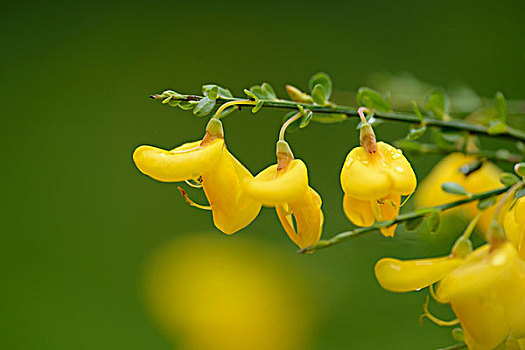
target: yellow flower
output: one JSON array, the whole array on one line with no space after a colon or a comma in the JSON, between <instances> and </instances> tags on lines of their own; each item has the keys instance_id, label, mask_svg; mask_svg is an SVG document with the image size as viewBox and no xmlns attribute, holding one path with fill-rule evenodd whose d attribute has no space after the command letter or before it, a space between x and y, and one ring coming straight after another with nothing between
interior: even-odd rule
<instances>
[{"instance_id":1,"label":"yellow flower","mask_svg":"<svg viewBox=\"0 0 525 350\"><path fill-rule=\"evenodd\" d=\"M278 141L278 164L273 165L260 172L253 180L246 182L246 193L255 200L263 203L267 206L275 207L277 214L282 225L290 239L302 249L318 242L321 235L324 218L321 208L322 201L320 197L308 184L308 175L306 166L302 160L294 159L288 144L284 141Z\"/></svg>"},{"instance_id":2,"label":"yellow flower","mask_svg":"<svg viewBox=\"0 0 525 350\"><path fill-rule=\"evenodd\" d=\"M434 206L458 200L461 197L444 192L441 188L441 184L445 182L455 182L461 185L469 192L473 193L482 192L498 188L502 186L499 180L501 170L493 164L489 162L484 162L481 168L468 175L463 174L459 170L461 166L471 163L477 158L459 153L452 153L444 158L438 163L421 183L415 196L416 206L421 207L427 207ZM494 215L495 205L485 210L480 219L478 225L483 232L487 232ZM459 212L471 219L478 214L477 204L473 202L447 212Z\"/></svg>"},{"instance_id":3,"label":"yellow flower","mask_svg":"<svg viewBox=\"0 0 525 350\"><path fill-rule=\"evenodd\" d=\"M402 195L409 195L413 193L416 187L416 179L413 169L400 150L384 142L378 142L376 151L371 152L366 150L363 146L354 148L347 156L340 177L342 188L345 193L343 204L344 211L348 218L357 226L370 226L376 221L383 221L395 218L398 214ZM394 236L396 225L381 229L383 236Z\"/></svg>"},{"instance_id":4,"label":"yellow flower","mask_svg":"<svg viewBox=\"0 0 525 350\"><path fill-rule=\"evenodd\" d=\"M141 274L141 284L145 305L156 326L175 343L173 349L200 350L266 350L271 349L290 350L305 349L316 339L318 327L317 308L304 277L304 271L289 263L284 254L276 252L275 247L245 236L242 240L228 241L193 232L192 234L167 241L148 258Z\"/></svg>"},{"instance_id":5,"label":"yellow flower","mask_svg":"<svg viewBox=\"0 0 525 350\"><path fill-rule=\"evenodd\" d=\"M503 224L506 235L510 242L515 246L519 253L521 259L525 260L525 197L520 197L516 202L512 209L508 211L504 214L503 220Z\"/></svg>"},{"instance_id":6,"label":"yellow flower","mask_svg":"<svg viewBox=\"0 0 525 350\"><path fill-rule=\"evenodd\" d=\"M492 349L504 341L510 331L519 338L525 335L525 262L518 258L517 251L511 243L505 242L498 246L486 245L479 248L467 257L464 263L444 277L437 288L437 296L442 300L450 303L461 323L465 333L465 339L470 349Z\"/></svg>"},{"instance_id":7,"label":"yellow flower","mask_svg":"<svg viewBox=\"0 0 525 350\"><path fill-rule=\"evenodd\" d=\"M215 226L226 234L231 234L250 224L259 213L262 204L245 196L244 187L244 182L254 177L225 147L221 122L217 119L211 119L207 127L206 135L202 141L189 142L169 151L150 146L141 146L136 149L133 155L133 160L140 171L156 180L164 182L175 182L200 179L211 209Z\"/></svg>"}]
</instances>

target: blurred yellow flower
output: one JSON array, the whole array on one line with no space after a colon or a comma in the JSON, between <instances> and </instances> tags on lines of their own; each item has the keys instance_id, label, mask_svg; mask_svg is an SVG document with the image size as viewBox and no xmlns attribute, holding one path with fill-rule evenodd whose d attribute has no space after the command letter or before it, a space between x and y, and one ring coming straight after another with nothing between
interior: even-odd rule
<instances>
[{"instance_id":1,"label":"blurred yellow flower","mask_svg":"<svg viewBox=\"0 0 525 350\"><path fill-rule=\"evenodd\" d=\"M458 196L444 192L441 188L442 183L447 182L456 182L465 188L468 192L473 193L482 192L498 188L502 186L499 180L501 170L489 162L484 162L480 169L476 170L467 176L458 170L463 166L472 163L476 158L472 156L465 155L460 153L452 153L441 160L423 180L420 185L415 195L416 206L421 207L427 207L434 206L458 200ZM487 233L494 215L495 205L485 210L478 223L478 226L482 232ZM472 202L447 212L459 212L472 219L479 211L475 202Z\"/></svg>"},{"instance_id":2,"label":"blurred yellow flower","mask_svg":"<svg viewBox=\"0 0 525 350\"><path fill-rule=\"evenodd\" d=\"M246 182L246 193L253 199L263 203L267 206L274 206L282 226L291 240L302 249L318 242L321 236L324 217L321 208L321 197L308 185L308 174L306 166L302 160L294 159L288 144L284 141L278 141L278 164L272 165L259 173L254 179Z\"/></svg>"},{"instance_id":3,"label":"blurred yellow flower","mask_svg":"<svg viewBox=\"0 0 525 350\"><path fill-rule=\"evenodd\" d=\"M516 202L512 209L507 211L504 215L503 220L503 224L506 235L510 242L515 246L519 253L521 259L525 260L525 197L520 197Z\"/></svg>"},{"instance_id":4,"label":"blurred yellow flower","mask_svg":"<svg viewBox=\"0 0 525 350\"><path fill-rule=\"evenodd\" d=\"M159 181L168 182L174 182L201 179L203 188L210 205L215 226L225 233L231 234L243 228L252 222L260 211L261 204L245 196L244 189L244 182L252 178L252 174L229 152L225 146L221 122L213 117L207 127L206 135L202 141L189 142L169 151L150 146L140 146L134 151L133 158L136 165L141 172Z\"/></svg>"},{"instance_id":5,"label":"blurred yellow flower","mask_svg":"<svg viewBox=\"0 0 525 350\"><path fill-rule=\"evenodd\" d=\"M340 179L342 188L345 193L343 204L344 211L349 220L359 226L370 226L376 221L383 221L395 218L398 214L401 202L401 195L411 195L416 187L416 177L410 164L401 151L384 142L378 142L376 151L368 151L362 146L352 149L347 156L341 172ZM396 224L380 230L384 236L393 236L396 228Z\"/></svg>"},{"instance_id":6,"label":"blurred yellow flower","mask_svg":"<svg viewBox=\"0 0 525 350\"><path fill-rule=\"evenodd\" d=\"M156 323L183 350L266 350L270 349L285 350L308 349L316 334L315 315L316 306L308 292L308 286L301 277L301 270L297 269L276 252L275 247L266 247L264 242L232 241L192 233L191 238L175 239L164 244L148 260L143 271L143 290L147 308Z\"/></svg>"}]
</instances>

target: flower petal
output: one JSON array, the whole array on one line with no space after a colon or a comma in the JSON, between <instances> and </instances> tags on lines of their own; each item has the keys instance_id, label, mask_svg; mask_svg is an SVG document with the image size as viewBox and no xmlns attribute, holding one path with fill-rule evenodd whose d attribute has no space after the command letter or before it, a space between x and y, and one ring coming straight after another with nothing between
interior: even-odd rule
<instances>
[{"instance_id":1,"label":"flower petal","mask_svg":"<svg viewBox=\"0 0 525 350\"><path fill-rule=\"evenodd\" d=\"M134 151L133 158L136 165L141 172L157 180L165 182L176 182L198 178L202 174L212 168L219 159L224 147L224 140L220 139L216 139L204 146L200 146L201 141L196 141L187 143L169 151L150 146L140 146Z\"/></svg>"},{"instance_id":2,"label":"flower petal","mask_svg":"<svg viewBox=\"0 0 525 350\"><path fill-rule=\"evenodd\" d=\"M371 226L374 222L374 216L371 207L370 201L365 201L354 198L345 193L343 201L343 208L346 215L349 220L354 224L358 226L365 227Z\"/></svg>"},{"instance_id":3,"label":"flower petal","mask_svg":"<svg viewBox=\"0 0 525 350\"><path fill-rule=\"evenodd\" d=\"M379 283L384 289L395 292L405 292L417 290L424 288L442 279L448 273L458 266L462 260L458 258L449 257L445 257L411 260L402 260L391 258L384 258L379 260L376 264L374 269L376 277Z\"/></svg>"},{"instance_id":4,"label":"flower petal","mask_svg":"<svg viewBox=\"0 0 525 350\"><path fill-rule=\"evenodd\" d=\"M277 165L272 165L261 172L252 180L246 182L246 193L254 199L267 205L273 206L282 203L295 201L302 197L308 190L308 175L306 166L302 160L298 159L294 159L287 168L277 172Z\"/></svg>"},{"instance_id":5,"label":"flower petal","mask_svg":"<svg viewBox=\"0 0 525 350\"><path fill-rule=\"evenodd\" d=\"M392 183L391 192L403 195L408 195L414 192L417 184L416 177L411 165L405 157L400 149L398 149L384 142L377 142L378 151L384 156L384 162L383 166L390 176Z\"/></svg>"},{"instance_id":6,"label":"flower petal","mask_svg":"<svg viewBox=\"0 0 525 350\"><path fill-rule=\"evenodd\" d=\"M214 223L217 228L227 234L231 234L243 228L252 222L258 214L261 207L260 203L246 196L244 190L244 182L254 177L228 150L225 149L219 161L215 164L213 168L202 175L202 182L204 191L212 209Z\"/></svg>"}]
</instances>

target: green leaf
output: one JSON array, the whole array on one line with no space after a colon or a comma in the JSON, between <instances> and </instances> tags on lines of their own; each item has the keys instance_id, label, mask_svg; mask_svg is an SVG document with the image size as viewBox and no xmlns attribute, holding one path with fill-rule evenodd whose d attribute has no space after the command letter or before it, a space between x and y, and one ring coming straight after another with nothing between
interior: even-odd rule
<instances>
[{"instance_id":1,"label":"green leaf","mask_svg":"<svg viewBox=\"0 0 525 350\"><path fill-rule=\"evenodd\" d=\"M422 151L423 147L421 143L404 139L400 140L399 140L394 143L397 148L400 148L408 152L418 152Z\"/></svg>"},{"instance_id":2,"label":"green leaf","mask_svg":"<svg viewBox=\"0 0 525 350\"><path fill-rule=\"evenodd\" d=\"M515 164L514 169L515 173L522 177L525 177L525 162L522 162Z\"/></svg>"},{"instance_id":3,"label":"green leaf","mask_svg":"<svg viewBox=\"0 0 525 350\"><path fill-rule=\"evenodd\" d=\"M183 110L190 110L194 108L198 103L197 101L181 101L179 105L177 106Z\"/></svg>"},{"instance_id":4,"label":"green leaf","mask_svg":"<svg viewBox=\"0 0 525 350\"><path fill-rule=\"evenodd\" d=\"M313 102L319 105L325 105L326 103L326 92L324 86L320 84L317 84L313 89L312 94Z\"/></svg>"},{"instance_id":5,"label":"green leaf","mask_svg":"<svg viewBox=\"0 0 525 350\"><path fill-rule=\"evenodd\" d=\"M406 139L409 140L414 140L419 138L424 134L426 130L426 126L422 125L420 125L416 127L411 127L409 130L409 134L407 134Z\"/></svg>"},{"instance_id":6,"label":"green leaf","mask_svg":"<svg viewBox=\"0 0 525 350\"><path fill-rule=\"evenodd\" d=\"M370 109L374 109L379 112L391 112L391 106L389 102L378 92L372 89L364 87L359 88L356 98L358 105L366 107Z\"/></svg>"},{"instance_id":7,"label":"green leaf","mask_svg":"<svg viewBox=\"0 0 525 350\"><path fill-rule=\"evenodd\" d=\"M464 342L464 333L462 328L458 327L452 330L452 337L456 340L462 342Z\"/></svg>"},{"instance_id":8,"label":"green leaf","mask_svg":"<svg viewBox=\"0 0 525 350\"><path fill-rule=\"evenodd\" d=\"M213 109L216 103L216 100L213 100L208 97L205 97L199 101L193 111L194 116L202 117L208 115Z\"/></svg>"},{"instance_id":9,"label":"green leaf","mask_svg":"<svg viewBox=\"0 0 525 350\"><path fill-rule=\"evenodd\" d=\"M478 209L483 210L484 210L493 205L496 203L496 197L490 197L481 200L480 199L477 205Z\"/></svg>"},{"instance_id":10,"label":"green leaf","mask_svg":"<svg viewBox=\"0 0 525 350\"><path fill-rule=\"evenodd\" d=\"M436 212L432 214L431 214L428 219L428 226L430 233L434 233L438 232L441 226L441 217L440 212Z\"/></svg>"},{"instance_id":11,"label":"green leaf","mask_svg":"<svg viewBox=\"0 0 525 350\"><path fill-rule=\"evenodd\" d=\"M173 106L171 107L175 107L179 106L180 102L181 104L181 100L175 100L171 99L168 103L168 105Z\"/></svg>"},{"instance_id":12,"label":"green leaf","mask_svg":"<svg viewBox=\"0 0 525 350\"><path fill-rule=\"evenodd\" d=\"M500 181L503 185L507 186L511 186L519 182L520 180L517 176L511 173L502 173L500 176Z\"/></svg>"},{"instance_id":13,"label":"green leaf","mask_svg":"<svg viewBox=\"0 0 525 350\"><path fill-rule=\"evenodd\" d=\"M507 126L504 121L498 120L494 120L492 121L491 121L489 126L487 132L492 135L497 134L503 133L507 131Z\"/></svg>"},{"instance_id":14,"label":"green leaf","mask_svg":"<svg viewBox=\"0 0 525 350\"><path fill-rule=\"evenodd\" d=\"M414 112L418 117L420 121L423 121L423 117L420 111L416 101L411 101L411 106Z\"/></svg>"},{"instance_id":15,"label":"green leaf","mask_svg":"<svg viewBox=\"0 0 525 350\"><path fill-rule=\"evenodd\" d=\"M497 92L494 99L495 108L497 113L498 119L504 123L506 122L507 112L507 104L504 96L502 92Z\"/></svg>"},{"instance_id":16,"label":"green leaf","mask_svg":"<svg viewBox=\"0 0 525 350\"><path fill-rule=\"evenodd\" d=\"M332 82L330 78L326 73L320 72L315 74L310 78L309 83L309 87L312 94L313 94L315 86L319 84L323 86L325 93L325 100L329 100L330 97L332 93Z\"/></svg>"},{"instance_id":17,"label":"green leaf","mask_svg":"<svg viewBox=\"0 0 525 350\"><path fill-rule=\"evenodd\" d=\"M483 162L479 160L475 160L471 162L463 165L459 168L459 172L463 173L465 175L469 175L478 170L482 167L483 163Z\"/></svg>"},{"instance_id":18,"label":"green leaf","mask_svg":"<svg viewBox=\"0 0 525 350\"><path fill-rule=\"evenodd\" d=\"M313 117L313 112L309 110L307 110L306 109L305 114L301 120L299 127L301 128L305 128L309 124Z\"/></svg>"},{"instance_id":19,"label":"green leaf","mask_svg":"<svg viewBox=\"0 0 525 350\"><path fill-rule=\"evenodd\" d=\"M244 89L244 93L251 99L255 101L259 101L259 97L254 93L250 90L246 89Z\"/></svg>"},{"instance_id":20,"label":"green leaf","mask_svg":"<svg viewBox=\"0 0 525 350\"><path fill-rule=\"evenodd\" d=\"M441 119L445 119L449 117L449 113L450 103L449 97L443 91L439 90L435 90L429 94L426 99L425 108L434 118Z\"/></svg>"},{"instance_id":21,"label":"green leaf","mask_svg":"<svg viewBox=\"0 0 525 350\"><path fill-rule=\"evenodd\" d=\"M209 92L208 96L206 96L212 100L216 100L219 94L219 87L217 86L213 86L213 87Z\"/></svg>"},{"instance_id":22,"label":"green leaf","mask_svg":"<svg viewBox=\"0 0 525 350\"><path fill-rule=\"evenodd\" d=\"M453 182L444 182L441 186L443 191L444 191L448 193L459 195L468 195L468 192L460 184Z\"/></svg>"},{"instance_id":23,"label":"green leaf","mask_svg":"<svg viewBox=\"0 0 525 350\"><path fill-rule=\"evenodd\" d=\"M518 199L524 196L525 196L525 188L522 188L517 191L516 190L515 198Z\"/></svg>"},{"instance_id":24,"label":"green leaf","mask_svg":"<svg viewBox=\"0 0 525 350\"><path fill-rule=\"evenodd\" d=\"M233 98L231 91L227 89L214 84L207 84L209 85L204 85L202 86L202 90L203 94L205 97L209 95L209 92L215 87L219 88L218 89L218 97L227 98Z\"/></svg>"},{"instance_id":25,"label":"green leaf","mask_svg":"<svg viewBox=\"0 0 525 350\"><path fill-rule=\"evenodd\" d=\"M421 224L423 221L423 217L421 216L419 217L418 217L405 221L404 226L407 231L413 231L417 229Z\"/></svg>"},{"instance_id":26,"label":"green leaf","mask_svg":"<svg viewBox=\"0 0 525 350\"><path fill-rule=\"evenodd\" d=\"M262 91L269 100L277 100L277 97L275 92L271 85L267 83L263 83L261 86L261 89Z\"/></svg>"},{"instance_id":27,"label":"green leaf","mask_svg":"<svg viewBox=\"0 0 525 350\"><path fill-rule=\"evenodd\" d=\"M253 94L257 96L258 99L268 99L265 92L262 89L259 85L255 85L250 88L250 90Z\"/></svg>"},{"instance_id":28,"label":"green leaf","mask_svg":"<svg viewBox=\"0 0 525 350\"><path fill-rule=\"evenodd\" d=\"M252 113L257 113L262 107L264 103L264 101L263 100L259 100L253 108L252 111Z\"/></svg>"}]
</instances>

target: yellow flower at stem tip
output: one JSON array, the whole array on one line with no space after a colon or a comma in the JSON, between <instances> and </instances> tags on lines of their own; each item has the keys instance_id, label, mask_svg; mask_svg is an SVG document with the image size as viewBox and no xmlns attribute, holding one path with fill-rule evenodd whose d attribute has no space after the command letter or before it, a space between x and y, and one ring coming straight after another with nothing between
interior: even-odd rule
<instances>
[{"instance_id":1,"label":"yellow flower at stem tip","mask_svg":"<svg viewBox=\"0 0 525 350\"><path fill-rule=\"evenodd\" d=\"M502 187L499 179L501 171L497 166L489 162L484 162L480 168L467 175L459 171L462 166L470 164L477 159L473 156L466 155L459 153L452 153L442 159L439 163L434 166L432 170L421 183L415 196L416 207L429 207L443 204L461 199L458 195L450 194L443 191L441 187L442 183L447 182L456 182L466 189L470 193L484 192ZM490 226L495 210L495 205L484 210L478 225L482 232L487 232ZM455 212L460 213L469 218L473 218L479 212L476 201L446 212L450 213Z\"/></svg>"},{"instance_id":2,"label":"yellow flower at stem tip","mask_svg":"<svg viewBox=\"0 0 525 350\"><path fill-rule=\"evenodd\" d=\"M307 167L301 159L295 159L289 145L284 139L284 131L288 125L303 114L298 113L287 121L281 129L280 139L277 143L277 164L272 165L262 171L254 178L246 183L246 193L253 199L262 203L266 206L275 207L279 220L290 239L302 249L318 242L321 236L324 217L321 208L322 203L321 198L309 185Z\"/></svg>"},{"instance_id":3,"label":"yellow flower at stem tip","mask_svg":"<svg viewBox=\"0 0 525 350\"><path fill-rule=\"evenodd\" d=\"M410 164L401 151L384 142L376 142L374 132L362 114L363 109L359 109L363 120L363 125L361 129L361 146L351 150L347 156L342 169L340 177L341 185L344 192L343 208L348 219L358 226L370 226L376 221L383 221L393 219L398 215L401 204L401 196L407 196L412 194L416 187L416 177ZM383 236L394 236L396 225L380 229Z\"/></svg>"},{"instance_id":4,"label":"yellow flower at stem tip","mask_svg":"<svg viewBox=\"0 0 525 350\"><path fill-rule=\"evenodd\" d=\"M208 124L205 135L202 141L189 142L169 151L150 146L140 146L134 151L133 159L138 169L143 173L159 181L166 182L175 182L195 180L200 180L206 196L210 204L209 207L201 206L194 203L186 197L184 198L193 206L211 210L215 226L226 234L231 234L243 228L252 222L260 211L261 204L245 196L244 183L254 176L228 151L224 143L222 124L218 119L212 118ZM184 196L185 191L181 190Z\"/></svg>"}]
</instances>

